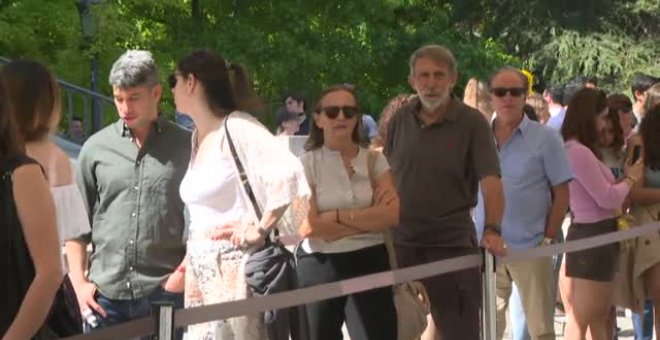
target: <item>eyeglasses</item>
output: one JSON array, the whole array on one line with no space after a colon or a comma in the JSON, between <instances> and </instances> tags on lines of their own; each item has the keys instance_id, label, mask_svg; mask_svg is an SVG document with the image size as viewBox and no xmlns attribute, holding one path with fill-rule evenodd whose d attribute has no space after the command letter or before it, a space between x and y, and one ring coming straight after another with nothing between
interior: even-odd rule
<instances>
[{"instance_id":1,"label":"eyeglasses","mask_svg":"<svg viewBox=\"0 0 660 340\"><path fill-rule=\"evenodd\" d=\"M491 89L491 93L498 97L503 97L508 93L509 93L514 97L519 97L527 92L526 88L520 87L522 88L495 88Z\"/></svg>"},{"instance_id":2,"label":"eyeglasses","mask_svg":"<svg viewBox=\"0 0 660 340\"><path fill-rule=\"evenodd\" d=\"M172 89L176 86L177 83L177 80L175 74L170 74L168 77L168 84L171 90Z\"/></svg>"},{"instance_id":3,"label":"eyeglasses","mask_svg":"<svg viewBox=\"0 0 660 340\"><path fill-rule=\"evenodd\" d=\"M321 112L323 112L328 118L332 119L336 119L341 111L346 119L350 119L354 117L358 114L358 108L354 106L329 106L321 108Z\"/></svg>"}]
</instances>

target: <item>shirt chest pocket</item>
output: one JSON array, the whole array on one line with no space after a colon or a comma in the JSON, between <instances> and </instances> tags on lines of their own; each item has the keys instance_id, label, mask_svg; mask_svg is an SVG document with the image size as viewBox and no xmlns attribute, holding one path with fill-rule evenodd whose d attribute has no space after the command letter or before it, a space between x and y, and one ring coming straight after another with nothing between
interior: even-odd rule
<instances>
[{"instance_id":1,"label":"shirt chest pocket","mask_svg":"<svg viewBox=\"0 0 660 340\"><path fill-rule=\"evenodd\" d=\"M506 155L501 160L501 166L502 176L505 181L510 181L518 183L528 180L538 175L543 173L543 166L541 158L537 155L532 154L526 150L520 150L520 151Z\"/></svg>"}]
</instances>

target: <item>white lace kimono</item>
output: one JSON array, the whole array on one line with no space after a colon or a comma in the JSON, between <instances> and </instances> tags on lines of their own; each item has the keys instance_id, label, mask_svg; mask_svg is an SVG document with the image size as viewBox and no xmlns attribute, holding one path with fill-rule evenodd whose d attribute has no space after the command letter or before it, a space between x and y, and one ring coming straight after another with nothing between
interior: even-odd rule
<instances>
[{"instance_id":1,"label":"white lace kimono","mask_svg":"<svg viewBox=\"0 0 660 340\"><path fill-rule=\"evenodd\" d=\"M308 213L310 192L302 166L299 160L261 124L249 114L237 111L230 114L227 119L227 126L238 155L247 174L249 182L262 212L272 211L286 205L290 206L276 225L281 235L296 234L299 226ZM248 256L253 249L246 250L230 249L222 245L218 248L208 247L208 240L198 240L191 235L188 244L189 267L186 271L186 288L185 292L186 308L248 298L251 295L245 281L244 267ZM186 335L186 339L259 340L268 338L261 314L233 318L225 321L216 321L189 326ZM257 217L244 189L241 184L241 195L249 215L244 219L256 221ZM229 149L223 123L220 148L225 156ZM233 169L238 172L234 161Z\"/></svg>"}]
</instances>

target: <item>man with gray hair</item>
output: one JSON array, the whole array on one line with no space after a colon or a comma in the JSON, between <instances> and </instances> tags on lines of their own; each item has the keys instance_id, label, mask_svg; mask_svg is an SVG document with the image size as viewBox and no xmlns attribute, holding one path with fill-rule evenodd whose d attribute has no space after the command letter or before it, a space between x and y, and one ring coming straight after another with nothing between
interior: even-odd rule
<instances>
[{"instance_id":1,"label":"man with gray hair","mask_svg":"<svg viewBox=\"0 0 660 340\"><path fill-rule=\"evenodd\" d=\"M481 245L497 256L507 252L501 236L500 224L504 204L498 157L492 133L488 124L480 112L466 105L451 93L457 79L457 67L452 53L442 46L430 45L415 51L411 57L409 83L418 95L395 113L389 125L384 151L390 162L400 198L400 223L392 232L399 267L403 267L477 253L478 246L474 224L470 212L477 202L477 189L481 184L485 199L485 230ZM443 339L479 340L480 336L481 278L477 267L422 279L430 297L432 317Z\"/></svg>"},{"instance_id":2,"label":"man with gray hair","mask_svg":"<svg viewBox=\"0 0 660 340\"><path fill-rule=\"evenodd\" d=\"M70 274L82 312L91 326L105 327L150 315L150 302L164 300L173 302L180 309L183 305L185 243L183 239L184 229L184 205L179 196L179 186L187 168L190 156L190 133L158 114L158 105L162 92L158 72L151 54L146 51L128 50L115 62L109 76L119 120L90 137L81 150L77 163L76 180L86 204L92 226L92 233L66 243ZM86 248L91 241L93 251L89 263L89 274L85 275L87 261Z\"/></svg>"}]
</instances>

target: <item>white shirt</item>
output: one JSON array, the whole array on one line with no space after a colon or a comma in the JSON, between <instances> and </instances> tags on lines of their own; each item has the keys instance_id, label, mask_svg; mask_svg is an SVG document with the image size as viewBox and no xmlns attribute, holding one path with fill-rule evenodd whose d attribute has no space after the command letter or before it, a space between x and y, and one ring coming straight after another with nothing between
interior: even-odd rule
<instances>
[{"instance_id":1,"label":"white shirt","mask_svg":"<svg viewBox=\"0 0 660 340\"><path fill-rule=\"evenodd\" d=\"M227 222L241 221L246 212L245 203L242 199L240 184L238 177L234 169L233 159L226 158L221 155L220 148L211 150L214 155L205 162L189 167L180 185L180 194L190 213L190 235L208 231Z\"/></svg>"},{"instance_id":2,"label":"white shirt","mask_svg":"<svg viewBox=\"0 0 660 340\"><path fill-rule=\"evenodd\" d=\"M56 212L58 232L60 244L64 244L65 241L72 239L91 232L90 223L86 208L79 190L75 183L66 185L60 186L50 188L54 203ZM62 267L65 273L68 272L62 257Z\"/></svg>"},{"instance_id":3,"label":"white shirt","mask_svg":"<svg viewBox=\"0 0 660 340\"><path fill-rule=\"evenodd\" d=\"M366 208L372 206L373 196L373 190L369 173L367 162L369 152L367 148L360 148L357 156L352 160L353 173L350 177L343 164L340 153L326 148L322 147L307 153L302 157L302 161L308 181L315 191L317 207L320 212L338 209ZM334 241L326 241L316 238L306 238L302 244L303 249L309 253L317 252L324 253L337 253L353 251L384 243L382 232L375 232L350 236ZM384 155L380 154L374 163L373 176L377 178L390 168Z\"/></svg>"}]
</instances>

